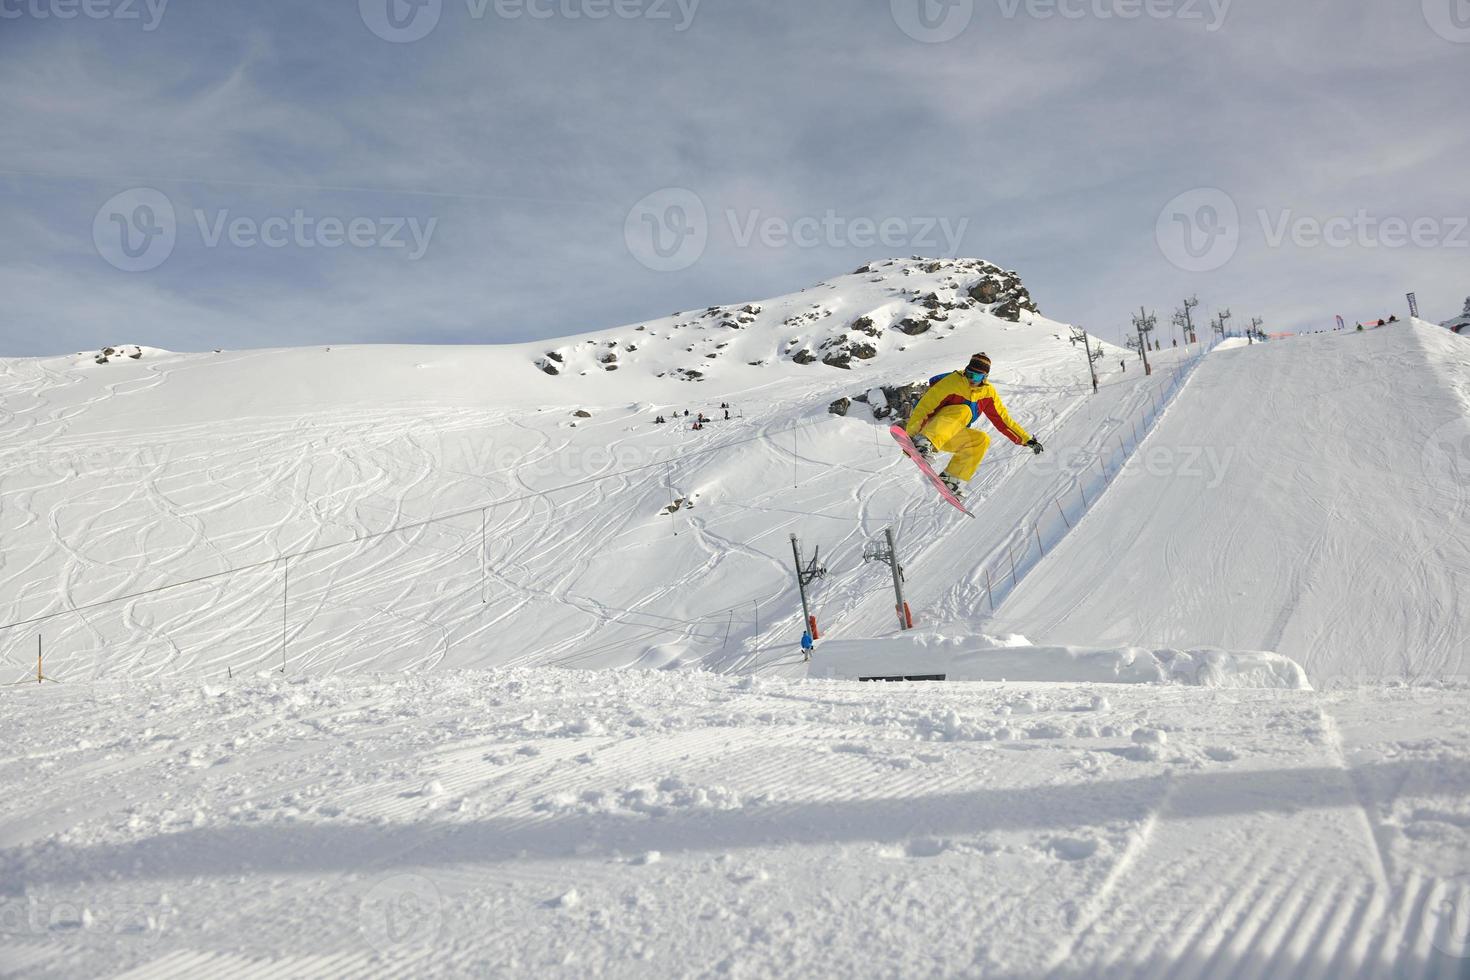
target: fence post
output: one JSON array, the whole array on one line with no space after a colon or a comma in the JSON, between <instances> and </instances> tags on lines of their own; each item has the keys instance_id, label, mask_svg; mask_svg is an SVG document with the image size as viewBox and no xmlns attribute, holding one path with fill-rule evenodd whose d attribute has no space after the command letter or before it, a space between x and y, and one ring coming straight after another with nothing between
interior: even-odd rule
<instances>
[{"instance_id":1,"label":"fence post","mask_svg":"<svg viewBox=\"0 0 1470 980\"><path fill-rule=\"evenodd\" d=\"M1066 526L1070 531L1071 525L1061 504L1060 497L1055 502L1058 510L1062 517Z\"/></svg>"},{"instance_id":2,"label":"fence post","mask_svg":"<svg viewBox=\"0 0 1470 980\"><path fill-rule=\"evenodd\" d=\"M1079 479L1074 481L1078 489L1084 504L1084 509L1090 508L1090 504L1085 493L1085 490Z\"/></svg>"},{"instance_id":3,"label":"fence post","mask_svg":"<svg viewBox=\"0 0 1470 980\"><path fill-rule=\"evenodd\" d=\"M43 683L43 671L42 646L43 640L42 635L38 634L37 641L38 639L37 670L37 684Z\"/></svg>"},{"instance_id":4,"label":"fence post","mask_svg":"<svg viewBox=\"0 0 1470 980\"><path fill-rule=\"evenodd\" d=\"M995 613L995 605L990 573L987 567L984 571L991 612Z\"/></svg>"},{"instance_id":5,"label":"fence post","mask_svg":"<svg viewBox=\"0 0 1470 980\"><path fill-rule=\"evenodd\" d=\"M1018 580L1017 576L1013 550L1013 546L1008 545L1008 554L1013 582L1013 589L1018 587Z\"/></svg>"},{"instance_id":6,"label":"fence post","mask_svg":"<svg viewBox=\"0 0 1470 980\"><path fill-rule=\"evenodd\" d=\"M1040 555L1043 559L1045 556L1044 546L1039 531L1039 523L1034 526L1034 530Z\"/></svg>"},{"instance_id":7,"label":"fence post","mask_svg":"<svg viewBox=\"0 0 1470 980\"><path fill-rule=\"evenodd\" d=\"M281 641L282 663L281 673L285 674L287 669L287 631L288 627L287 608L289 600L289 557L284 563L283 601L282 606L282 634Z\"/></svg>"}]
</instances>

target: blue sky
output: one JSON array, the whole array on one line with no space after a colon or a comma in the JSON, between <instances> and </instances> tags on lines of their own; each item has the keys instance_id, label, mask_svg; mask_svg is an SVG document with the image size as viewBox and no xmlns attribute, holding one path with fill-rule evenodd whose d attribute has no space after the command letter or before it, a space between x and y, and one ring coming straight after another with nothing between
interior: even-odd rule
<instances>
[{"instance_id":1,"label":"blue sky","mask_svg":"<svg viewBox=\"0 0 1470 980\"><path fill-rule=\"evenodd\" d=\"M1470 51L1470 1L1086 0L348 0L166 3L162 0L0 0L0 295L0 353L25 356L136 342L181 350L359 342L485 343L570 334L698 307L786 293L891 254L973 254L1020 271L1045 312L1115 340L1140 303L1168 316L1186 294L1277 329L1308 329L1405 310L1403 293L1416 289L1427 317L1449 318L1470 291L1470 138L1464 106ZM639 235L654 236L680 247L662 258Z\"/></svg>"}]
</instances>

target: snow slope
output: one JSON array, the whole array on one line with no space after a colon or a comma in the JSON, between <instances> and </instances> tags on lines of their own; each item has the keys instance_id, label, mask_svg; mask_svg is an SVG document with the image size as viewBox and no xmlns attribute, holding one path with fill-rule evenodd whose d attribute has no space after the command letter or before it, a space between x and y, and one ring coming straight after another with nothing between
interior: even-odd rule
<instances>
[{"instance_id":1,"label":"snow slope","mask_svg":"<svg viewBox=\"0 0 1470 980\"><path fill-rule=\"evenodd\" d=\"M1015 629L1047 643L1206 646L1276 651L1299 662L1316 685L1365 679L1470 676L1470 351L1454 336L1429 327L1402 325L1358 334L1320 335L1214 353L1207 360L1105 497L999 611L994 629Z\"/></svg>"},{"instance_id":2,"label":"snow slope","mask_svg":"<svg viewBox=\"0 0 1470 980\"><path fill-rule=\"evenodd\" d=\"M1063 326L1024 312L1016 324L964 303L977 267L906 259L783 297L518 348L355 348L39 359L0 362L0 627L5 686L0 728L0 977L540 976L1457 977L1470 973L1470 689L1464 671L1470 384L1461 340L1413 325L1216 351L1160 350L1149 377L1111 348L1096 396ZM950 370L984 348L1010 409L1050 447L1042 458L997 441L972 492L973 522L936 501L863 403L837 418L828 403ZM791 532L829 568L811 592L826 638L806 663L790 562ZM889 568L861 560L865 544L893 526L919 631L898 633ZM877 342L844 368L795 360L801 350L852 350L854 331ZM862 684L842 679L916 671L970 679L944 684ZM53 685L33 682L38 638ZM717 419L693 432L683 410Z\"/></svg>"},{"instance_id":3,"label":"snow slope","mask_svg":"<svg viewBox=\"0 0 1470 980\"><path fill-rule=\"evenodd\" d=\"M703 664L722 669L788 655L801 632L789 565L791 531L835 558L832 588L867 595L883 582L860 564L861 545L893 520L935 536L947 526L863 404L846 420L827 414L830 401L953 369L984 348L1014 412L1044 434L1087 402L1086 363L1061 326L1024 311L1018 324L996 318L967 296L988 274L974 263L897 260L783 298L681 315L560 341L503 348L375 347L124 356L0 361L0 625L73 612L0 632L10 680L32 671L38 632L56 679L152 675L214 677L284 664L293 672L539 664L602 666ZM843 368L794 362L789 348L820 350L866 317L878 355ZM720 420L702 432L651 421L688 410ZM992 479L1020 464L1020 451L1008 444L994 451ZM547 351L564 351L555 377L536 367ZM1105 360L1107 384L1136 381ZM897 328L906 320L928 324L916 337ZM597 358L617 353L616 372Z\"/></svg>"},{"instance_id":4,"label":"snow slope","mask_svg":"<svg viewBox=\"0 0 1470 980\"><path fill-rule=\"evenodd\" d=\"M23 688L0 718L0 974L30 977L844 976L1453 978L1465 975L1470 894L1470 738L1464 686L1339 692L1224 691L1187 687L1007 684L890 685L722 678L696 672L594 672L530 669L282 680L100 682Z\"/></svg>"}]
</instances>

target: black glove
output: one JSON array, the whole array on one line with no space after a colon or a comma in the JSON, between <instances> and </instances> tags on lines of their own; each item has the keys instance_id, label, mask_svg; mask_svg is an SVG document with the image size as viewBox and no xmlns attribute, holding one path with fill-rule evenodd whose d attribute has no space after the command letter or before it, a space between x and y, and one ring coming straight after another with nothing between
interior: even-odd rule
<instances>
[{"instance_id":1,"label":"black glove","mask_svg":"<svg viewBox=\"0 0 1470 980\"><path fill-rule=\"evenodd\" d=\"M1035 455L1041 455L1044 451L1044 446L1037 440L1033 436L1025 446L1032 449Z\"/></svg>"}]
</instances>

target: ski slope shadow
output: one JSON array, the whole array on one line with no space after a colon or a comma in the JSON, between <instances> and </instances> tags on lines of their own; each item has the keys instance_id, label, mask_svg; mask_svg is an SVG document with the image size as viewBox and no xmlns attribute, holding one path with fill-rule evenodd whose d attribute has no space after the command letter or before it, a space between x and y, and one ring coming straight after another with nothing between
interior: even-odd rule
<instances>
[{"instance_id":1,"label":"ski slope shadow","mask_svg":"<svg viewBox=\"0 0 1470 980\"><path fill-rule=\"evenodd\" d=\"M20 848L0 854L0 895L40 886L106 880L143 880L266 872L305 873L361 870L362 854L393 855L383 863L415 867L485 864L528 859L603 858L655 849L667 854L772 846L880 842L1012 830L1049 830L1144 820L1173 783L1171 820L1353 808L1360 802L1338 767L1300 767L1279 770L1213 772L1017 789L988 789L917 797L823 801L753 807L655 819L606 813L561 816L544 819L500 818L461 823L426 822L395 826L322 826L306 824L194 829L158 835L134 843L79 848L48 854L46 868L25 860ZM1470 763L1435 763L1432 776L1443 794L1470 794ZM1414 778L1422 763L1385 761L1354 770L1369 781L1389 783Z\"/></svg>"}]
</instances>

